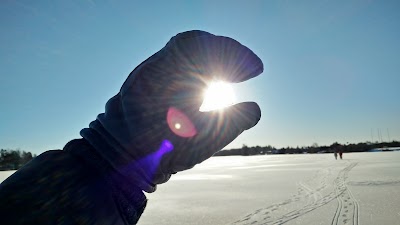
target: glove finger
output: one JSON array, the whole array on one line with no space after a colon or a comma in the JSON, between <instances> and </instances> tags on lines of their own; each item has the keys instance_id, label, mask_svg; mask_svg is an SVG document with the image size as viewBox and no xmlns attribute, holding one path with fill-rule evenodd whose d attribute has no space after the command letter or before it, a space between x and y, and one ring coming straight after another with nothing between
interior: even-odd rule
<instances>
[{"instance_id":1,"label":"glove finger","mask_svg":"<svg viewBox=\"0 0 400 225\"><path fill-rule=\"evenodd\" d=\"M248 48L235 40L228 37L218 36L202 31L188 31L177 35L170 40L166 47L168 49L172 52L177 66L178 64L182 72L200 75L203 80L223 80L229 82L241 82L257 76L263 72L263 64L260 58Z\"/></svg>"}]
</instances>

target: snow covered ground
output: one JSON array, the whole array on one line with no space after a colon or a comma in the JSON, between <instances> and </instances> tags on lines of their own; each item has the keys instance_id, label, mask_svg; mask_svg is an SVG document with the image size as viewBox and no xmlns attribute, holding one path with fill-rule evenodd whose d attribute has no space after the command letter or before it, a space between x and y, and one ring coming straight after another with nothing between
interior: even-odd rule
<instances>
[{"instance_id":1,"label":"snow covered ground","mask_svg":"<svg viewBox=\"0 0 400 225\"><path fill-rule=\"evenodd\" d=\"M344 160L335 160L333 154L301 155L278 155L239 157L235 156L227 157L214 157L191 170L177 174L168 183L161 185L155 193L147 195L149 199L148 205L139 223L140 225L161 224L173 224L177 225L190 224L234 224L238 225L251 224L305 224L309 225L318 224L361 224L365 225L388 224L400 224L400 152L382 152L380 153L352 153L344 154Z\"/></svg>"},{"instance_id":2,"label":"snow covered ground","mask_svg":"<svg viewBox=\"0 0 400 225\"><path fill-rule=\"evenodd\" d=\"M164 224L184 225L227 224L243 225L248 224L305 224L309 225L318 224L353 224L357 225L400 224L400 152L379 152L375 153L346 153L343 160L335 160L332 154L296 155L283 155L214 157L197 166L191 170L175 174L168 183L160 185L155 193L147 194L149 200L148 205L142 217L139 221L139 225ZM0 172L0 182L12 173L10 172Z\"/></svg>"},{"instance_id":3,"label":"snow covered ground","mask_svg":"<svg viewBox=\"0 0 400 225\"><path fill-rule=\"evenodd\" d=\"M0 171L0 182L1 182L11 175L16 171L14 170L10 171Z\"/></svg>"}]
</instances>

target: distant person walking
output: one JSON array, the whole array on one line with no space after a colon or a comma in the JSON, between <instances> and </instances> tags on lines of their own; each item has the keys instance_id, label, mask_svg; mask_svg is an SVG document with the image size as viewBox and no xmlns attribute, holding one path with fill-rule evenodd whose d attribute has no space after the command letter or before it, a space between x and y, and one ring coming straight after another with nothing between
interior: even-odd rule
<instances>
[{"instance_id":1,"label":"distant person walking","mask_svg":"<svg viewBox=\"0 0 400 225\"><path fill-rule=\"evenodd\" d=\"M342 159L343 149L342 151L343 147L344 146L342 146L336 142L335 143L331 145L331 149L333 149L335 159L337 160L338 156L338 153L341 160Z\"/></svg>"}]
</instances>

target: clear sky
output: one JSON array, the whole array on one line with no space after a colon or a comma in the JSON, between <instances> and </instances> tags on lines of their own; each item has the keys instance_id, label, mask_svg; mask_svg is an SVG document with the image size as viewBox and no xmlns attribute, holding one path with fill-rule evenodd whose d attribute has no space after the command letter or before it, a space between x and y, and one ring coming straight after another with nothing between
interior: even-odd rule
<instances>
[{"instance_id":1,"label":"clear sky","mask_svg":"<svg viewBox=\"0 0 400 225\"><path fill-rule=\"evenodd\" d=\"M36 153L61 148L71 139L79 137L79 131L96 118L97 114L103 112L106 101L116 93L131 70L148 57L164 46L171 37L180 32L196 29L231 37L252 49L264 61L265 71L259 77L236 86L236 94L240 100L250 100L258 102L262 111L262 118L257 126L241 135L228 148L259 145L285 146L329 145L334 142L349 143L377 140L379 130L383 141L400 139L400 1L352 1L231 1L119 1L115 0L59 1L13 1L5 0L0 5L0 148L18 148Z\"/></svg>"}]
</instances>

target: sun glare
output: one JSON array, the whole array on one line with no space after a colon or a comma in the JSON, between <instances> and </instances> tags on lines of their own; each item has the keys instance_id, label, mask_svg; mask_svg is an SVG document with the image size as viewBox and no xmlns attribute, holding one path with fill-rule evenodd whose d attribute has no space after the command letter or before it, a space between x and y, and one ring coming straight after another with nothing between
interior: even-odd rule
<instances>
[{"instance_id":1,"label":"sun glare","mask_svg":"<svg viewBox=\"0 0 400 225\"><path fill-rule=\"evenodd\" d=\"M216 82L212 82L204 93L204 99L199 111L210 111L223 108L229 106L233 104L235 100L235 97L232 85L231 84L220 81Z\"/></svg>"}]
</instances>

